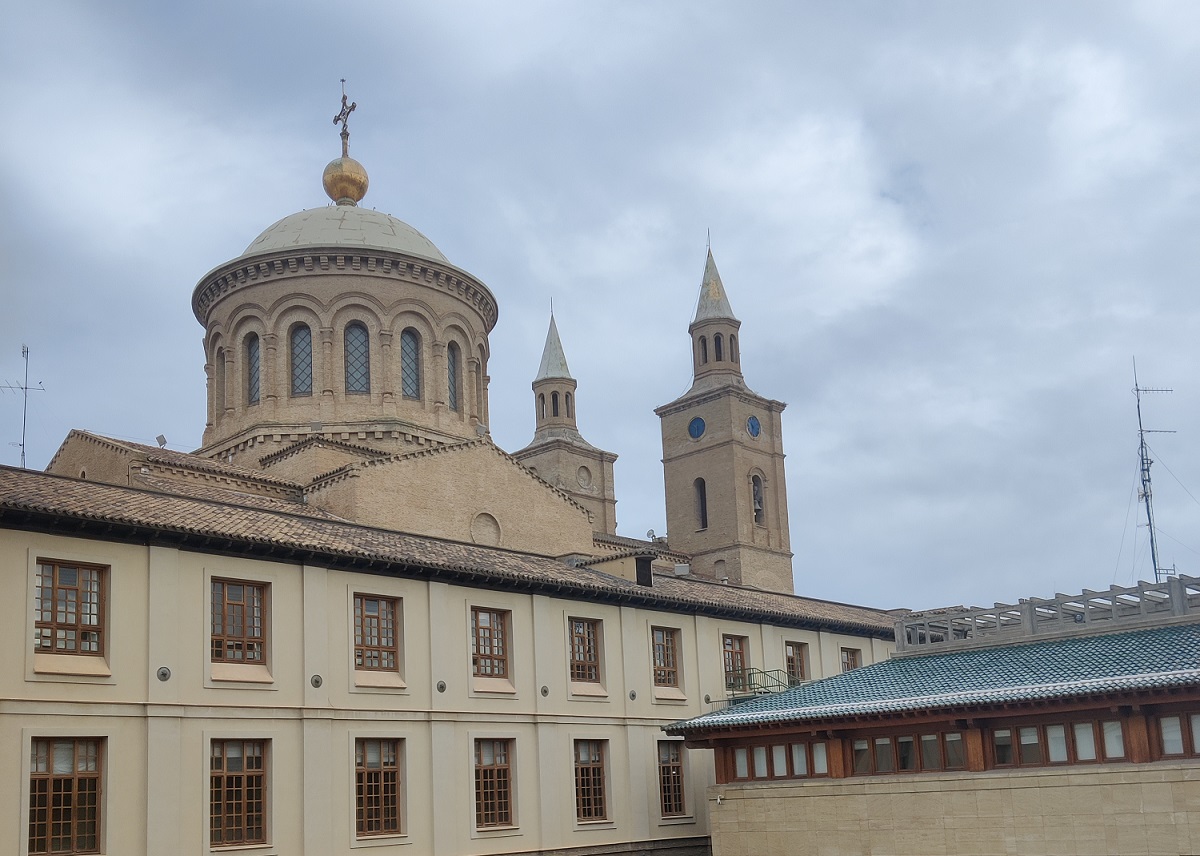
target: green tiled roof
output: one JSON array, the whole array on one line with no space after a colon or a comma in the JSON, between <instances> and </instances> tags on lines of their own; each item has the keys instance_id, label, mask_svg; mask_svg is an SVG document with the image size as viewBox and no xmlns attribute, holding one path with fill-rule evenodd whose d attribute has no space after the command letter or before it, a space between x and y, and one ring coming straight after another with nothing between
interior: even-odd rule
<instances>
[{"instance_id":1,"label":"green tiled roof","mask_svg":"<svg viewBox=\"0 0 1200 856\"><path fill-rule=\"evenodd\" d=\"M1017 645L894 659L746 702L667 727L669 733L692 734L742 727L927 710L952 710L968 707L1040 700L1062 700L1118 691L1136 691L1178 686L1200 686L1200 623L1187 623L1113 634L1062 638Z\"/></svg>"}]
</instances>

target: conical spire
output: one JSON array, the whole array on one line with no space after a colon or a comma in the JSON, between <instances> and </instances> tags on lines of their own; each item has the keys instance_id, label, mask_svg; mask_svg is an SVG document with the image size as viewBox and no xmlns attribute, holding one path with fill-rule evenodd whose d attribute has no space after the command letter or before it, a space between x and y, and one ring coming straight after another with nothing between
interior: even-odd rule
<instances>
[{"instance_id":1,"label":"conical spire","mask_svg":"<svg viewBox=\"0 0 1200 856\"><path fill-rule=\"evenodd\" d=\"M732 310L710 249L708 253L695 317L693 323L714 319L737 320Z\"/></svg>"},{"instance_id":2,"label":"conical spire","mask_svg":"<svg viewBox=\"0 0 1200 856\"><path fill-rule=\"evenodd\" d=\"M553 314L552 313L538 373L534 382L550 379L573 379L569 370Z\"/></svg>"}]
</instances>

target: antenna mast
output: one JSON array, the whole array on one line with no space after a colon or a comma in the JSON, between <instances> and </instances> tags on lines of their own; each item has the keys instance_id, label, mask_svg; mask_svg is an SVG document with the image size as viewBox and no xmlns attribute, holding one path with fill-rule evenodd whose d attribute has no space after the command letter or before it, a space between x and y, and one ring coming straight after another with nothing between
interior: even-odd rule
<instances>
[{"instance_id":1,"label":"antenna mast","mask_svg":"<svg viewBox=\"0 0 1200 856\"><path fill-rule=\"evenodd\" d=\"M1141 486L1140 497L1144 502L1146 511L1150 548L1156 583L1162 583L1166 578L1177 575L1175 565L1167 568L1161 566L1158 553L1153 508L1150 470L1153 460L1150 456L1146 438L1147 433L1176 433L1170 430L1162 430L1144 429L1141 411L1141 395L1148 393L1169 393L1174 390L1167 388L1144 388L1139 385L1136 373L1136 358L1133 365L1135 384L1133 390L1136 400L1139 431L1139 453Z\"/></svg>"},{"instance_id":2,"label":"antenna mast","mask_svg":"<svg viewBox=\"0 0 1200 856\"><path fill-rule=\"evenodd\" d=\"M24 384L0 383L0 391L20 391L23 395L22 423L21 440L19 444L9 444L20 446L20 465L23 470L26 465L26 431L28 404L28 393L32 390L45 390L41 383L36 387L29 387L29 346L22 344L21 352L25 363L25 377Z\"/></svg>"}]
</instances>

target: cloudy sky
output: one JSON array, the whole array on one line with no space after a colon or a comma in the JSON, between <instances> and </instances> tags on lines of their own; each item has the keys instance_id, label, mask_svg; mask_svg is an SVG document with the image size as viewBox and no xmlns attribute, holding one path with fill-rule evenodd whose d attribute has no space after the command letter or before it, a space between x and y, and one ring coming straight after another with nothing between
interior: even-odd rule
<instances>
[{"instance_id":1,"label":"cloudy sky","mask_svg":"<svg viewBox=\"0 0 1200 856\"><path fill-rule=\"evenodd\" d=\"M28 466L42 468L72 426L189 451L199 445L205 417L202 330L190 313L190 292L204 272L239 254L262 229L290 212L323 204L320 170L336 154L340 77L356 102L351 150L372 176L366 203L411 223L493 290L501 306L490 361L493 438L510 451L532 438L532 392L552 300L578 390L580 429L591 443L616 452L619 532L665 531L657 407L690 385L689 325L702 272L707 234L742 330L743 370L755 391L783 401L796 591L885 607L1004 602L1154 577L1136 497L1137 438L1132 359L1144 385L1174 388L1143 402L1147 425L1179 433L1150 435L1162 561L1200 574L1200 287L1200 3L607 3L50 3L10 7L0 39L0 190L0 384L23 380L22 342L31 347L28 434ZM21 397L0 392L0 464L19 463Z\"/></svg>"}]
</instances>

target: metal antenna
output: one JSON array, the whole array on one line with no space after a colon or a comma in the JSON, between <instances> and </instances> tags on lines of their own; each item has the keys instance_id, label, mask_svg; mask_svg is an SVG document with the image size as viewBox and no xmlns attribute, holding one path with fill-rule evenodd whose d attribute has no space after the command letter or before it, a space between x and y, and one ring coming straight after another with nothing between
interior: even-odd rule
<instances>
[{"instance_id":1,"label":"metal antenna","mask_svg":"<svg viewBox=\"0 0 1200 856\"><path fill-rule=\"evenodd\" d=\"M1139 430L1139 452L1141 485L1140 498L1144 501L1147 517L1151 555L1156 583L1161 583L1168 577L1178 575L1174 564L1169 568L1165 568L1160 565L1156 539L1156 532L1153 509L1150 468L1152 463L1145 437L1149 433L1177 433L1172 430L1164 430L1144 429L1141 411L1141 395L1149 393L1169 393L1174 391L1169 388L1144 388L1139 385L1136 372L1136 359L1133 360L1133 367L1135 384L1133 390L1136 399Z\"/></svg>"},{"instance_id":2,"label":"metal antenna","mask_svg":"<svg viewBox=\"0 0 1200 856\"><path fill-rule=\"evenodd\" d=\"M22 425L21 440L19 444L20 450L20 465L23 470L26 466L26 431L28 404L28 392L32 390L37 391L45 391L41 383L36 387L29 387L29 346L22 344L22 356L25 362L25 378L23 384L16 384L8 383L0 384L0 391L20 391L23 396Z\"/></svg>"}]
</instances>

